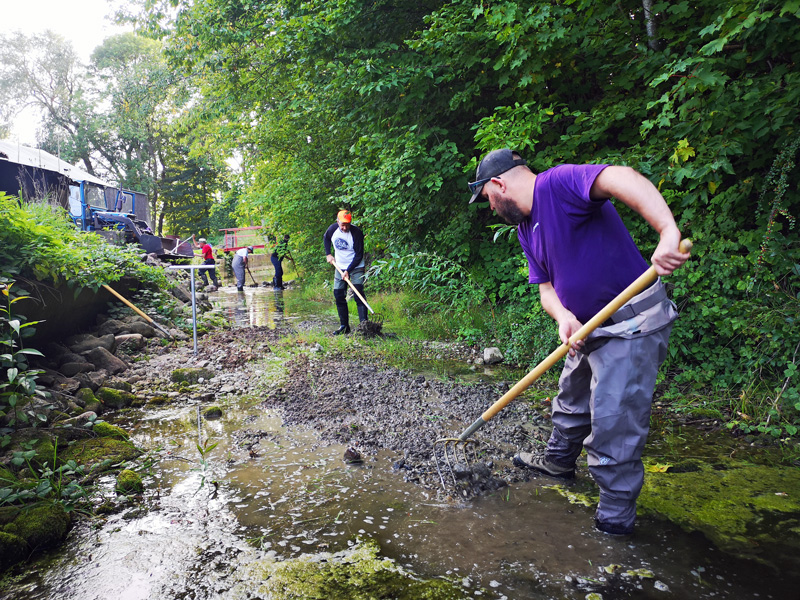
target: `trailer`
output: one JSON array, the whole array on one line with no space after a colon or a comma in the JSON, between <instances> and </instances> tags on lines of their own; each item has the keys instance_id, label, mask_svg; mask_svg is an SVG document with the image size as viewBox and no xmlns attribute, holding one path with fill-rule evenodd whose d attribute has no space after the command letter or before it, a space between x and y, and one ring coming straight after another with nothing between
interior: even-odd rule
<instances>
[{"instance_id":1,"label":"trailer","mask_svg":"<svg viewBox=\"0 0 800 600\"><path fill-rule=\"evenodd\" d=\"M174 236L156 236L150 226L148 198L145 194L115 186L74 166L47 152L8 141L0 141L0 190L27 200L47 198L63 207L79 230L95 232L113 242L138 244L148 253L153 253L162 258L193 258L193 249L188 240L183 242Z\"/></svg>"}]
</instances>

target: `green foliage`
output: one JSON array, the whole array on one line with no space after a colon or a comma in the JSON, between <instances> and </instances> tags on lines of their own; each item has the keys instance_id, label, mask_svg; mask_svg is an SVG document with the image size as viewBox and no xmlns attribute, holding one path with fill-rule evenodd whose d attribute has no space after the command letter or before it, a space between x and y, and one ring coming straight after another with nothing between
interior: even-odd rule
<instances>
[{"instance_id":1,"label":"green foliage","mask_svg":"<svg viewBox=\"0 0 800 600\"><path fill-rule=\"evenodd\" d=\"M800 240L793 218L800 213L800 176L795 166L800 98L800 7L795 1L743 0L739 2L655 2L658 32L650 37L641 0L601 3L579 0L530 3L403 2L399 0L285 3L203 0L181 8L174 23L165 22L169 2L146 2L150 30L163 36L169 61L196 85L198 102L182 125L192 132L192 153L214 148L243 156L236 210L240 224L263 224L291 233L299 262L311 271L322 269L320 237L340 207L351 208L367 235L367 252L382 273L374 281L391 288L407 286L430 297L428 305L468 314L478 305L488 312L518 306L521 328L495 332L511 340L509 350L523 362L548 343L530 340L551 330L526 279L527 267L512 233L483 205L466 205L465 181L473 176L478 155L502 145L518 148L536 172L562 162L627 164L642 172L663 192L686 235L696 240L696 259L669 279L683 317L675 325L667 368L673 385L735 399L748 389L760 399L745 412L753 422L790 431L800 424L797 402L798 286ZM658 237L637 215L620 210L645 257L654 249ZM478 324L467 319L457 326L465 338L478 339ZM501 326L492 318L486 331Z\"/></svg>"},{"instance_id":2,"label":"green foliage","mask_svg":"<svg viewBox=\"0 0 800 600\"><path fill-rule=\"evenodd\" d=\"M169 285L162 270L145 265L141 259L141 250L133 246L114 246L93 233L77 231L69 220L63 208L43 202L20 203L17 199L0 192L0 244L5 250L0 260L0 269L17 277L26 277L40 281L67 285L77 291L84 286L95 291L105 284L117 281L126 276L165 288Z\"/></svg>"},{"instance_id":3,"label":"green foliage","mask_svg":"<svg viewBox=\"0 0 800 600\"><path fill-rule=\"evenodd\" d=\"M29 298L26 292L15 290L12 293L13 281L0 274L0 291L2 299L0 310L0 374L0 411L7 416L8 425L15 428L21 423L34 426L46 420L45 416L31 408L26 409L25 404L30 405L35 397L44 398L44 392L36 386L36 377L44 371L29 368L29 356L44 356L38 350L24 347L23 338L33 332L32 326L38 321L26 322L26 318L13 312L12 305Z\"/></svg>"},{"instance_id":4,"label":"green foliage","mask_svg":"<svg viewBox=\"0 0 800 600\"><path fill-rule=\"evenodd\" d=\"M206 439L201 447L200 442L196 443L196 448L200 457L199 460L199 467L192 470L200 472L200 482L199 489L203 488L210 473L210 463L208 458L211 453L217 446L219 442L211 443L210 439ZM211 483L216 486L216 482L212 480Z\"/></svg>"},{"instance_id":5,"label":"green foliage","mask_svg":"<svg viewBox=\"0 0 800 600\"><path fill-rule=\"evenodd\" d=\"M505 359L508 363L523 365L530 370L561 345L557 329L551 317L537 303L531 308L526 310L523 306L515 305L507 306L500 319L497 335L502 342L502 347ZM549 372L557 377L560 367L555 367Z\"/></svg>"},{"instance_id":6,"label":"green foliage","mask_svg":"<svg viewBox=\"0 0 800 600\"><path fill-rule=\"evenodd\" d=\"M29 474L33 475L34 480L32 484L20 487L12 486L0 488L0 505L7 504L17 505L43 501L51 501L62 505L67 512L72 510L87 499L87 494L80 481L91 470L77 464L74 460L70 460L58 466L57 449L57 443L53 445L53 453L52 458L40 466L32 462L36 452L32 447L40 440L33 440L21 450L13 453L12 463L18 465L27 464Z\"/></svg>"},{"instance_id":7,"label":"green foliage","mask_svg":"<svg viewBox=\"0 0 800 600\"><path fill-rule=\"evenodd\" d=\"M489 311L493 310L493 299L486 290L472 281L468 272L456 262L430 253L419 252L403 256L392 254L387 258L374 261L368 272L368 276L371 281L386 289L399 288L413 289L424 293L420 301L441 312L457 311L466 309L476 305L484 305Z\"/></svg>"}]
</instances>

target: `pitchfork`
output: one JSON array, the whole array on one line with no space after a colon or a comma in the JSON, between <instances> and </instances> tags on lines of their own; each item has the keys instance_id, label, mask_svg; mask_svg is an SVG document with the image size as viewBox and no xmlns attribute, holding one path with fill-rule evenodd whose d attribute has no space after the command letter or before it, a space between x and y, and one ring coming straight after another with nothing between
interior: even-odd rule
<instances>
[{"instance_id":1,"label":"pitchfork","mask_svg":"<svg viewBox=\"0 0 800 600\"><path fill-rule=\"evenodd\" d=\"M433 452L435 463L443 488L447 489L442 471L445 467L450 469L455 484L457 474L461 474L462 464L464 472L468 472L471 467L469 455L476 461L478 441L469 437L485 424L567 354L574 343L585 339L592 332L635 296L651 285L657 278L656 267L652 266L640 276L569 338L568 342L564 343L555 350L509 390L456 438L443 438L435 441ZM692 243L688 238L680 242L680 252L687 253L692 249Z\"/></svg>"}]
</instances>

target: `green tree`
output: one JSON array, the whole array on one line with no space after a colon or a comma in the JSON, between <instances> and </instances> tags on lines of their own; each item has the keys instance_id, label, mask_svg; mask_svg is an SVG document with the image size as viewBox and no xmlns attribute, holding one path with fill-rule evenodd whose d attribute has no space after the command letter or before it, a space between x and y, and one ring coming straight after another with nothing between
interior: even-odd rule
<instances>
[{"instance_id":1,"label":"green tree","mask_svg":"<svg viewBox=\"0 0 800 600\"><path fill-rule=\"evenodd\" d=\"M60 156L68 162L80 160L88 173L96 174L95 159L92 152L97 143L98 133L94 115L93 95L86 84L88 77L87 70L80 62L71 44L62 37L49 30L42 34L26 35L20 32L0 35L0 118L7 127L11 119L26 107L33 106L44 118L43 137L44 149Z\"/></svg>"},{"instance_id":2,"label":"green tree","mask_svg":"<svg viewBox=\"0 0 800 600\"><path fill-rule=\"evenodd\" d=\"M465 183L473 175L478 155L497 147L520 149L536 172L560 163L598 162L631 165L653 180L670 203L683 230L697 241L698 258L674 278L675 296L685 314L674 330L670 368L680 386L715 386L729 394L758 384L777 420L799 407L796 375L800 245L794 219L800 212L797 160L800 42L800 1L741 0L734 3L624 0L609 4L580 0L521 3L364 1L252 2L244 0L198 0L194 2L149 2L150 30L163 36L170 63L185 73L197 90L197 100L183 124L194 132L193 153L214 148L243 155L242 195L236 211L243 222L282 223L301 233L299 242L314 248L337 208L350 207L367 231L370 254L430 252L459 264L498 301L533 305L536 296L525 289L524 260L513 236L494 236L498 220L484 205L467 206ZM621 210L645 256L655 247L655 235L641 219ZM177 9L174 24L165 19L170 5Z\"/></svg>"}]
</instances>

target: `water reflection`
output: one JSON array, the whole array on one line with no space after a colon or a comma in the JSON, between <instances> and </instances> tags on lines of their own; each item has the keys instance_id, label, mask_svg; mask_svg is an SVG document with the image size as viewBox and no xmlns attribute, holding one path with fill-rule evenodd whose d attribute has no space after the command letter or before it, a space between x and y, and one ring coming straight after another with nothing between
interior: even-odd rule
<instances>
[{"instance_id":1,"label":"water reflection","mask_svg":"<svg viewBox=\"0 0 800 600\"><path fill-rule=\"evenodd\" d=\"M209 299L216 312L220 312L234 327L245 327L264 326L274 329L287 319L285 305L284 290L276 290L264 287L252 288L246 288L242 291L238 291L234 288L223 288L216 292L209 294Z\"/></svg>"}]
</instances>

